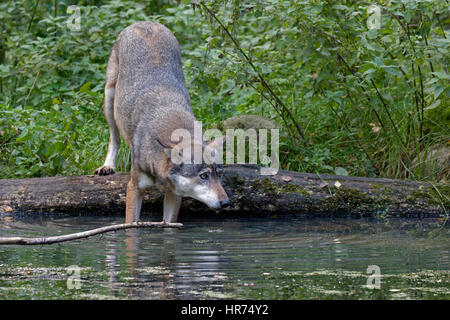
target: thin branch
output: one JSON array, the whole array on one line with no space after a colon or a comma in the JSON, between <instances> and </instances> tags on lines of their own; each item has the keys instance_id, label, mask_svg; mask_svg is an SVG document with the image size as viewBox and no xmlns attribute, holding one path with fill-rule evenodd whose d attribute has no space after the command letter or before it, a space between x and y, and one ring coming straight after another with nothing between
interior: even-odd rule
<instances>
[{"instance_id":1,"label":"thin branch","mask_svg":"<svg viewBox=\"0 0 450 320\"><path fill-rule=\"evenodd\" d=\"M183 226L181 223L148 222L134 222L132 223L118 224L94 229L86 231L59 236L46 237L36 238L12 237L0 237L0 244L36 245L57 243L90 237L91 236L108 232L131 228L139 228L143 227L152 228L179 228Z\"/></svg>"},{"instance_id":2,"label":"thin branch","mask_svg":"<svg viewBox=\"0 0 450 320\"><path fill-rule=\"evenodd\" d=\"M428 52L427 57L428 55L428 60L430 67L431 72L432 72L431 74L433 78L435 77L433 73L434 73L434 68L431 60L432 58L430 54ZM428 36L424 35L424 41L426 45L427 49L429 47L427 39L427 37Z\"/></svg>"},{"instance_id":3,"label":"thin branch","mask_svg":"<svg viewBox=\"0 0 450 320\"><path fill-rule=\"evenodd\" d=\"M422 130L423 124L422 126L423 120L421 117L421 114L419 108L419 101L420 99L418 95L419 94L418 91L416 84L415 73L414 63L411 63L411 67L413 80L414 87L416 88L414 92L415 97L416 111L416 112L420 127L419 132L419 141L422 141L422 137L423 133ZM423 102L422 100L422 104L423 106Z\"/></svg>"},{"instance_id":4,"label":"thin branch","mask_svg":"<svg viewBox=\"0 0 450 320\"><path fill-rule=\"evenodd\" d=\"M24 106L25 108L27 103L29 96L30 98L31 93L33 90L36 84L38 78L40 74L40 69L37 73L33 83L26 98L25 99Z\"/></svg>"},{"instance_id":5,"label":"thin branch","mask_svg":"<svg viewBox=\"0 0 450 320\"><path fill-rule=\"evenodd\" d=\"M442 32L445 39L447 38L446 35L445 31L443 27L439 17L435 11L432 11L437 20Z\"/></svg>"},{"instance_id":6,"label":"thin branch","mask_svg":"<svg viewBox=\"0 0 450 320\"><path fill-rule=\"evenodd\" d=\"M27 32L31 31L30 30L35 16L36 10L39 4L40 0L37 0L35 6L33 8L32 15L29 22L27 29Z\"/></svg>"},{"instance_id":7,"label":"thin branch","mask_svg":"<svg viewBox=\"0 0 450 320\"><path fill-rule=\"evenodd\" d=\"M421 69L419 63L417 66L419 74L419 81L421 92L420 91L421 97L421 115L420 130L420 134L422 138L423 136L423 130L424 114L425 102L424 91L422 75Z\"/></svg>"},{"instance_id":8,"label":"thin branch","mask_svg":"<svg viewBox=\"0 0 450 320\"><path fill-rule=\"evenodd\" d=\"M278 114L285 124L288 130L290 129L286 120L283 116L281 112L270 98L266 96L264 92L257 89L249 80L248 84L266 100L271 104L274 109Z\"/></svg>"},{"instance_id":9,"label":"thin branch","mask_svg":"<svg viewBox=\"0 0 450 320\"><path fill-rule=\"evenodd\" d=\"M394 131L399 139L399 140L401 143L405 148L407 147L405 143L403 141L401 137L393 120L389 111L389 108L384 100L372 78L371 81L371 82L376 91L376 92L378 96L381 101L384 108L393 127Z\"/></svg>"},{"instance_id":10,"label":"thin branch","mask_svg":"<svg viewBox=\"0 0 450 320\"><path fill-rule=\"evenodd\" d=\"M411 86L411 83L410 85L409 80L406 73L403 69L401 65L398 65L398 67L401 73L403 74L405 82L407 85ZM384 43L380 43L388 54L393 61L397 60L396 59L394 55L392 53L387 47Z\"/></svg>"}]
</instances>

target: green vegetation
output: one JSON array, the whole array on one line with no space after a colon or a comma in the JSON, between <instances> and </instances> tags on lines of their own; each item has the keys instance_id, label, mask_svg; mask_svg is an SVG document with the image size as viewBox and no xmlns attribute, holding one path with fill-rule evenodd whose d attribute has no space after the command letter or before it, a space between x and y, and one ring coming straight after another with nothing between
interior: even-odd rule
<instances>
[{"instance_id":1,"label":"green vegetation","mask_svg":"<svg viewBox=\"0 0 450 320\"><path fill-rule=\"evenodd\" d=\"M249 114L263 116L275 121L281 128L281 168L290 170L437 181L447 181L450 175L447 162L426 161L434 151L449 148L450 134L449 74L449 14L447 2L443 0L417 1L396 0L376 2L381 11L380 29L368 29L367 20L376 14L368 12L368 4L357 1L233 1L229 0L179 1L25 0L2 2L0 8L0 178L56 175L91 174L103 162L108 142L108 131L102 108L105 68L112 43L123 28L136 21L149 20L159 21L169 27L179 40L183 57L183 65L194 113L208 128L233 116ZM65 10L74 3L81 8L81 31L71 31L67 25L70 15ZM118 170L129 170L130 152L124 145L119 154Z\"/></svg>"}]
</instances>

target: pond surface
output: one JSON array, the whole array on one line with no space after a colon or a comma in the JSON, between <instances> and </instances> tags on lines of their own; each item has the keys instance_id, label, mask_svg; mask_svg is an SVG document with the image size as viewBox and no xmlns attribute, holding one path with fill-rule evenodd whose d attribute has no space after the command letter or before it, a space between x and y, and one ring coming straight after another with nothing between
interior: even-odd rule
<instances>
[{"instance_id":1,"label":"pond surface","mask_svg":"<svg viewBox=\"0 0 450 320\"><path fill-rule=\"evenodd\" d=\"M0 246L0 299L261 299L450 299L450 229L440 219L362 219L302 218L291 216L241 218L218 216L191 217L186 214L181 216L182 229L146 229L119 231L61 244L38 246ZM24 236L31 237L60 235L123 222L123 217L44 215L0 216L0 236ZM145 221L158 221L160 216L144 215ZM381 277L375 276L378 267ZM374 286L380 288L368 288L367 284Z\"/></svg>"}]
</instances>

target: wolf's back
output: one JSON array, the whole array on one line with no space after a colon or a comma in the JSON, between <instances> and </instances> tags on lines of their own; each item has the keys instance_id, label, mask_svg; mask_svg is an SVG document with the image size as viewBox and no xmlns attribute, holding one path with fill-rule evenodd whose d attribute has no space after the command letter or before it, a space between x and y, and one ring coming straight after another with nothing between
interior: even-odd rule
<instances>
[{"instance_id":1,"label":"wolf's back","mask_svg":"<svg viewBox=\"0 0 450 320\"><path fill-rule=\"evenodd\" d=\"M161 24L153 22L138 22L124 29L121 33L118 40L119 72L119 79L127 86L133 87L137 86L141 88L153 85L159 85L176 86L181 84L185 91L184 78L182 70L180 52L177 40L170 30Z\"/></svg>"},{"instance_id":2,"label":"wolf's back","mask_svg":"<svg viewBox=\"0 0 450 320\"><path fill-rule=\"evenodd\" d=\"M179 109L192 114L189 97L186 87L181 62L181 56L178 43L172 32L161 24L154 22L138 22L124 29L119 35L113 48L113 54L117 55L118 73L115 97L115 117L124 138L130 141L138 122L145 118L147 122L154 122L164 116L171 109Z\"/></svg>"}]
</instances>

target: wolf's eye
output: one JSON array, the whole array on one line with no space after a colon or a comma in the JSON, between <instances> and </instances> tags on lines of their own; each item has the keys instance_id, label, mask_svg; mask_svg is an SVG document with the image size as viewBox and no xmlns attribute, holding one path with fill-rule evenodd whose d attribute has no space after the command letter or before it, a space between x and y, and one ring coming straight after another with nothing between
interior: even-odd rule
<instances>
[{"instance_id":1,"label":"wolf's eye","mask_svg":"<svg viewBox=\"0 0 450 320\"><path fill-rule=\"evenodd\" d=\"M208 180L209 176L208 177L208 173L202 173L201 175L200 173L200 178L203 180Z\"/></svg>"}]
</instances>

